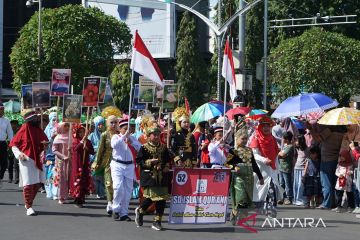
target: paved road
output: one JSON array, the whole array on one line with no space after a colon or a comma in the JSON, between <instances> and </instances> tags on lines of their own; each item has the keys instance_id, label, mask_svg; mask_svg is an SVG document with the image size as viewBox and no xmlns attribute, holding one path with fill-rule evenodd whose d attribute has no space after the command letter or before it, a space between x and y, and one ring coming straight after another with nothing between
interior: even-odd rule
<instances>
[{"instance_id":1,"label":"paved road","mask_svg":"<svg viewBox=\"0 0 360 240\"><path fill-rule=\"evenodd\" d=\"M173 225L163 224L165 230L160 232L150 229L152 216L145 216L144 228L137 228L134 222L115 222L104 214L105 200L87 199L87 203L82 209L76 208L73 204L58 205L56 201L47 200L44 194L39 193L35 201L34 208L40 215L32 217L26 216L20 188L13 184L4 183L3 187L0 191L0 240L37 240L41 239L52 240L87 240L142 239L151 240L204 239L208 240L217 239L239 239L294 240L303 239L330 240L334 239L355 240L360 240L360 219L356 219L353 214L345 213L335 213L323 210L307 210L292 206L280 207L278 217L279 222L283 218L302 218L322 218L327 228L321 224L316 228L302 228L298 222L293 229L294 220L291 220L291 227L287 226L289 220L285 220L285 228L273 228L269 226L274 224L267 222L264 227L264 217L257 216L254 228L259 232L253 233L239 226L234 227L230 224L202 225ZM132 201L130 208L132 219L134 210L136 206L136 201Z\"/></svg>"}]
</instances>

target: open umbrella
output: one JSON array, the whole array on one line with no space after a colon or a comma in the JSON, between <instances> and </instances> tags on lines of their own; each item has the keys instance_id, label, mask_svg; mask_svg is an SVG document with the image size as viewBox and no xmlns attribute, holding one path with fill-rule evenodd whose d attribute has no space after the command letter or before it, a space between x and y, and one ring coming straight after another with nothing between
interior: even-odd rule
<instances>
[{"instance_id":1,"label":"open umbrella","mask_svg":"<svg viewBox=\"0 0 360 240\"><path fill-rule=\"evenodd\" d=\"M245 116L248 118L255 119L255 120L265 115L267 115L268 111L261 109L253 109Z\"/></svg>"},{"instance_id":2,"label":"open umbrella","mask_svg":"<svg viewBox=\"0 0 360 240\"><path fill-rule=\"evenodd\" d=\"M5 110L6 111L14 113L22 111L21 110L21 106L19 102L11 100L7 101L9 102L4 102L4 106Z\"/></svg>"},{"instance_id":3,"label":"open umbrella","mask_svg":"<svg viewBox=\"0 0 360 240\"><path fill-rule=\"evenodd\" d=\"M223 114L224 112L224 107L222 104L210 102L202 105L193 113L191 117L191 121L192 123L196 123L209 120L210 119L214 118Z\"/></svg>"},{"instance_id":4,"label":"open umbrella","mask_svg":"<svg viewBox=\"0 0 360 240\"><path fill-rule=\"evenodd\" d=\"M236 115L244 115L248 114L251 110L251 108L249 107L237 107L232 109L231 109L226 112L227 117L231 120L235 118L233 117Z\"/></svg>"},{"instance_id":5,"label":"open umbrella","mask_svg":"<svg viewBox=\"0 0 360 240\"><path fill-rule=\"evenodd\" d=\"M288 98L283 102L277 108L272 115L273 118L284 118L294 116L299 116L314 112L322 111L328 109L335 107L339 104L337 101L323 94L319 93L309 93L305 94L302 94Z\"/></svg>"},{"instance_id":6,"label":"open umbrella","mask_svg":"<svg viewBox=\"0 0 360 240\"><path fill-rule=\"evenodd\" d=\"M325 114L318 122L319 124L328 125L345 125L360 124L360 111L352 108L348 108L345 107L341 108L337 108L330 111Z\"/></svg>"}]
</instances>

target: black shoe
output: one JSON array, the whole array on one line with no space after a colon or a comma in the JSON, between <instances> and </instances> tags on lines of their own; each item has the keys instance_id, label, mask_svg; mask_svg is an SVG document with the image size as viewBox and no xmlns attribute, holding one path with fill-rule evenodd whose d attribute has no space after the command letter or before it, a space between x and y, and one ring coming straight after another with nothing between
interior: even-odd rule
<instances>
[{"instance_id":1,"label":"black shoe","mask_svg":"<svg viewBox=\"0 0 360 240\"><path fill-rule=\"evenodd\" d=\"M10 179L9 178L8 183L12 183L12 181L14 180Z\"/></svg>"},{"instance_id":2,"label":"black shoe","mask_svg":"<svg viewBox=\"0 0 360 240\"><path fill-rule=\"evenodd\" d=\"M140 211L140 207L137 207L135 210L135 216L136 216L135 218L135 222L137 225L139 227L143 225L143 215Z\"/></svg>"},{"instance_id":3,"label":"black shoe","mask_svg":"<svg viewBox=\"0 0 360 240\"><path fill-rule=\"evenodd\" d=\"M130 217L126 215L121 217L120 216L120 221L125 221L129 222L132 221Z\"/></svg>"},{"instance_id":4,"label":"black shoe","mask_svg":"<svg viewBox=\"0 0 360 240\"><path fill-rule=\"evenodd\" d=\"M161 231L163 229L160 221L154 221L152 227L152 229L159 231Z\"/></svg>"},{"instance_id":5,"label":"black shoe","mask_svg":"<svg viewBox=\"0 0 360 240\"><path fill-rule=\"evenodd\" d=\"M113 212L113 219L116 221L120 221L120 217L119 213L115 212Z\"/></svg>"},{"instance_id":6,"label":"black shoe","mask_svg":"<svg viewBox=\"0 0 360 240\"><path fill-rule=\"evenodd\" d=\"M19 180L15 180L14 183L15 184L19 184Z\"/></svg>"}]
</instances>

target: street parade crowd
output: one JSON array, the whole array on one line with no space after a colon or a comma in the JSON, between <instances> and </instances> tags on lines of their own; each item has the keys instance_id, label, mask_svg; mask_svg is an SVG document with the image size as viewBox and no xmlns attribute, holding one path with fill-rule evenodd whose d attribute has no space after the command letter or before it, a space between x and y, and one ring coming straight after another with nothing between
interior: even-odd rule
<instances>
[{"instance_id":1,"label":"street parade crowd","mask_svg":"<svg viewBox=\"0 0 360 240\"><path fill-rule=\"evenodd\" d=\"M139 204L135 211L135 223L139 226L143 226L143 217L147 214L154 214L153 230L161 230L164 210L171 196L173 173L174 168L224 168L231 169L231 183L228 187L231 199L230 221L235 224L238 219L246 217L251 208L257 209L259 213L276 218L278 204L293 205L306 208L328 209L339 213L344 212L353 213L360 217L360 206L359 189L354 180L355 169L358 165L360 133L359 125L320 125L316 120L302 117L277 119L270 118L266 112L250 117L240 113L232 117L220 116L192 124L189 113L184 107L177 107L172 114L154 115L147 111L136 116L100 114L84 124L72 124L60 121L59 114L55 111L47 115L31 110L22 113L24 124L16 120L10 120L4 117L4 106L0 104L0 179L3 180L7 168L9 172L9 182L19 183L23 190L26 214L30 216L37 215L32 205L38 192L43 190L48 199L55 200L60 204L71 203L80 208L86 203L86 197L91 194L100 199L106 199L107 203L104 213L111 215L115 221L133 221L129 216L129 203L132 198L138 198ZM41 125L46 126L43 131Z\"/></svg>"}]
</instances>

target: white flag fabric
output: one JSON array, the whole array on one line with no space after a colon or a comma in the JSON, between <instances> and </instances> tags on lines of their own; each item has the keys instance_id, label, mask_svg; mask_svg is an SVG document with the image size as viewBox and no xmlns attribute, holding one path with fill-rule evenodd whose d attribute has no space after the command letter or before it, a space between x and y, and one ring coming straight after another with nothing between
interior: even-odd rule
<instances>
[{"instance_id":1,"label":"white flag fabric","mask_svg":"<svg viewBox=\"0 0 360 240\"><path fill-rule=\"evenodd\" d=\"M229 41L227 39L226 43L224 53L222 69L222 76L226 79L229 84L229 90L231 99L233 102L236 96L237 96L236 85L236 80L235 75L233 58L232 51L229 45Z\"/></svg>"},{"instance_id":2,"label":"white flag fabric","mask_svg":"<svg viewBox=\"0 0 360 240\"><path fill-rule=\"evenodd\" d=\"M164 86L163 80L163 76L156 62L149 52L137 31L136 30L132 58L130 68L134 70L136 72L148 78L153 81L158 85L162 87Z\"/></svg>"}]
</instances>

